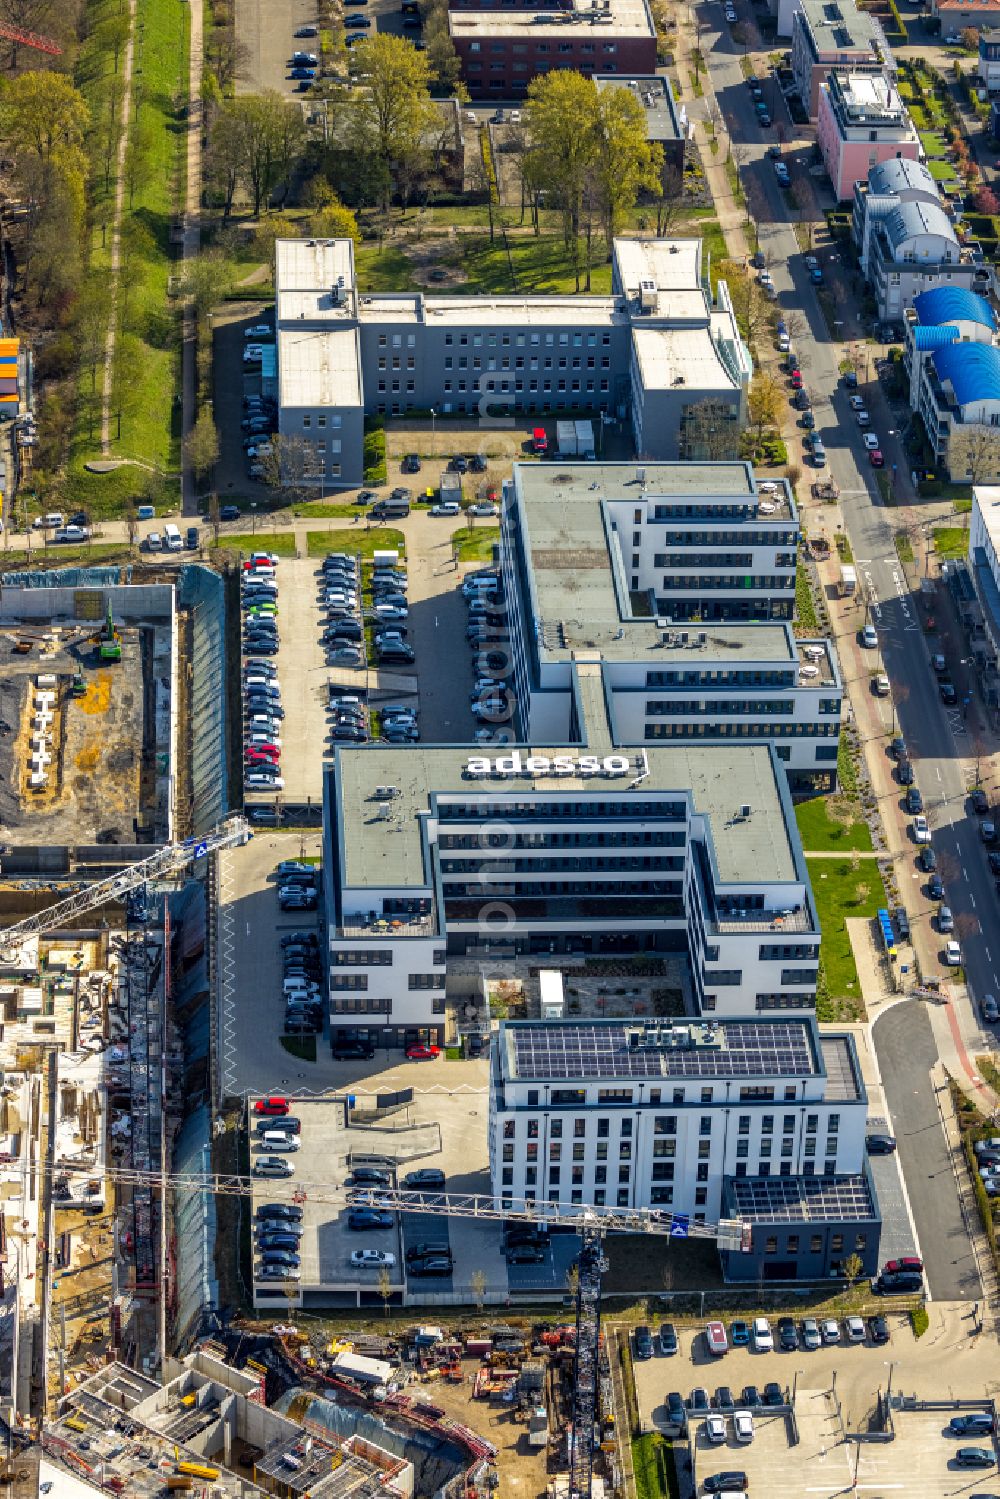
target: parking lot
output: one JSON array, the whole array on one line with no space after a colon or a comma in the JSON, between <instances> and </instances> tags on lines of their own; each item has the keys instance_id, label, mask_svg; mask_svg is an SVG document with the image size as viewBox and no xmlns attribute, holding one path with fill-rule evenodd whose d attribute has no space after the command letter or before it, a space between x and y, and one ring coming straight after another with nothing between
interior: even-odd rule
<instances>
[{"instance_id":1,"label":"parking lot","mask_svg":"<svg viewBox=\"0 0 1000 1499\"><path fill-rule=\"evenodd\" d=\"M315 0L236 0L236 32L246 51L246 64L237 82L238 92L256 93L272 88L291 97L302 97L296 81L289 78L288 60L296 49L318 52L318 38L296 40L294 33L299 27L317 22Z\"/></svg>"}]
</instances>

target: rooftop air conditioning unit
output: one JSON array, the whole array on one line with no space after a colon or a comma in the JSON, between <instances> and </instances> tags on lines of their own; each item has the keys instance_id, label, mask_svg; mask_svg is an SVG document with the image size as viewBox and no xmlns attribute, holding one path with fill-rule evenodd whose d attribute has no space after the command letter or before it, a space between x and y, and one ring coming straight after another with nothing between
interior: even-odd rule
<instances>
[{"instance_id":1,"label":"rooftop air conditioning unit","mask_svg":"<svg viewBox=\"0 0 1000 1499\"><path fill-rule=\"evenodd\" d=\"M752 806L749 804L742 804L740 808L740 814L742 818L749 818L752 813Z\"/></svg>"},{"instance_id":2,"label":"rooftop air conditioning unit","mask_svg":"<svg viewBox=\"0 0 1000 1499\"><path fill-rule=\"evenodd\" d=\"M640 278L639 286L640 308L643 312L655 312L657 305L657 290L655 281L651 278Z\"/></svg>"}]
</instances>

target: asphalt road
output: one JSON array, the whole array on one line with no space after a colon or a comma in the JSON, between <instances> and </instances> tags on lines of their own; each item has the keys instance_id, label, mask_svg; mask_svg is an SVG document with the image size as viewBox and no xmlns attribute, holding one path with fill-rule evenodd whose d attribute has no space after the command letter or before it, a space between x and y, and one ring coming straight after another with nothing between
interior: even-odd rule
<instances>
[{"instance_id":1,"label":"asphalt road","mask_svg":"<svg viewBox=\"0 0 1000 1499\"><path fill-rule=\"evenodd\" d=\"M710 7L711 24L701 43L732 140L741 146L743 184L748 188L761 247L768 259L782 311L797 312L805 327L797 337L817 427L828 453L827 473L839 484L844 522L879 636L880 653L891 682L898 724L911 752L962 949L971 992L1000 994L1000 935L987 935L998 904L974 820L965 815L969 768L962 760L975 754L961 708L947 712L941 704L917 610L895 551L893 513L885 509L839 374L839 347L832 344L791 223L788 206L765 152L777 133L760 131L740 66L740 55L721 20L721 7ZM893 1009L873 1032L893 1130L907 1138L899 1150L932 1292L938 1298L980 1295L978 1276L957 1251L956 1233L967 1250L958 1199L927 1075L936 1055L927 1014L908 1004ZM902 448L883 421L880 442L888 464L905 464ZM793 180L804 171L805 150L784 150ZM772 118L790 134L785 106L772 96ZM892 732L892 705L881 706L886 735ZM953 676L961 691L961 667L953 661ZM875 430L888 409L879 403Z\"/></svg>"},{"instance_id":2,"label":"asphalt road","mask_svg":"<svg viewBox=\"0 0 1000 1499\"><path fill-rule=\"evenodd\" d=\"M982 1287L955 1189L954 1178L929 1075L938 1057L928 1015L918 1000L892 1006L872 1027L880 1062L884 1088L907 1184L928 1282L934 1299L951 1301L981 1298Z\"/></svg>"}]
</instances>

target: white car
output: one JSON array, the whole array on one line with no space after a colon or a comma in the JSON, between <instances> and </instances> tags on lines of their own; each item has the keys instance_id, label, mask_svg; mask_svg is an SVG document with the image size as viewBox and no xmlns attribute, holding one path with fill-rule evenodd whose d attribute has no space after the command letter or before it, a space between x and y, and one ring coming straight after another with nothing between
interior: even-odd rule
<instances>
[{"instance_id":1,"label":"white car","mask_svg":"<svg viewBox=\"0 0 1000 1499\"><path fill-rule=\"evenodd\" d=\"M713 1412L706 1417L703 1427L705 1437L708 1442L716 1445L724 1443L726 1439L726 1425L725 1418L719 1413Z\"/></svg>"},{"instance_id":2,"label":"white car","mask_svg":"<svg viewBox=\"0 0 1000 1499\"><path fill-rule=\"evenodd\" d=\"M489 502L481 502L470 505L467 512L469 515L477 517L491 517L496 518L499 514L499 508L495 503Z\"/></svg>"},{"instance_id":3,"label":"white car","mask_svg":"<svg viewBox=\"0 0 1000 1499\"><path fill-rule=\"evenodd\" d=\"M859 426L863 428L869 426L871 421L870 414L863 408L856 412L856 419Z\"/></svg>"},{"instance_id":4,"label":"white car","mask_svg":"<svg viewBox=\"0 0 1000 1499\"><path fill-rule=\"evenodd\" d=\"M865 409L865 402L863 397L858 394L852 394L849 398L849 403L852 410L856 412L861 411Z\"/></svg>"},{"instance_id":5,"label":"white car","mask_svg":"<svg viewBox=\"0 0 1000 1499\"><path fill-rule=\"evenodd\" d=\"M872 432L866 432L862 435L865 448L870 451L874 451L880 448L879 438Z\"/></svg>"},{"instance_id":6,"label":"white car","mask_svg":"<svg viewBox=\"0 0 1000 1499\"><path fill-rule=\"evenodd\" d=\"M861 642L863 647L873 649L878 647L878 639L875 627L871 623L864 626L861 637Z\"/></svg>"},{"instance_id":7,"label":"white car","mask_svg":"<svg viewBox=\"0 0 1000 1499\"><path fill-rule=\"evenodd\" d=\"M445 501L432 506L429 512L431 516L445 517L450 516L455 516L461 513L461 506L459 502L455 501Z\"/></svg>"},{"instance_id":8,"label":"white car","mask_svg":"<svg viewBox=\"0 0 1000 1499\"><path fill-rule=\"evenodd\" d=\"M962 962L962 955L960 946L958 942L950 939L946 945L944 961L947 966L960 966Z\"/></svg>"},{"instance_id":9,"label":"white car","mask_svg":"<svg viewBox=\"0 0 1000 1499\"><path fill-rule=\"evenodd\" d=\"M914 841L920 844L926 844L932 841L931 833L925 815L918 815L914 817L912 825L913 829Z\"/></svg>"},{"instance_id":10,"label":"white car","mask_svg":"<svg viewBox=\"0 0 1000 1499\"><path fill-rule=\"evenodd\" d=\"M778 340L778 348L779 352L787 353L791 348L789 335L787 333L779 335Z\"/></svg>"},{"instance_id":11,"label":"white car","mask_svg":"<svg viewBox=\"0 0 1000 1499\"><path fill-rule=\"evenodd\" d=\"M804 263L806 268L811 271L818 268L819 264L817 257L810 254L805 257Z\"/></svg>"},{"instance_id":12,"label":"white car","mask_svg":"<svg viewBox=\"0 0 1000 1499\"><path fill-rule=\"evenodd\" d=\"M844 1318L844 1325L847 1335L848 1342L854 1344L860 1344L865 1342L866 1334L865 1324L862 1318L856 1315L852 1315Z\"/></svg>"},{"instance_id":13,"label":"white car","mask_svg":"<svg viewBox=\"0 0 1000 1499\"><path fill-rule=\"evenodd\" d=\"M763 1317L756 1317L752 1324L752 1338L754 1349L758 1352L771 1352L774 1348L772 1332L768 1320Z\"/></svg>"},{"instance_id":14,"label":"white car","mask_svg":"<svg viewBox=\"0 0 1000 1499\"><path fill-rule=\"evenodd\" d=\"M54 541L58 543L69 543L86 541L90 533L86 528L76 525L68 525L57 530L54 535Z\"/></svg>"},{"instance_id":15,"label":"white car","mask_svg":"<svg viewBox=\"0 0 1000 1499\"><path fill-rule=\"evenodd\" d=\"M354 1267L395 1267L396 1260L395 1255L391 1252L370 1248L356 1250L351 1253L350 1262Z\"/></svg>"},{"instance_id":16,"label":"white car","mask_svg":"<svg viewBox=\"0 0 1000 1499\"><path fill-rule=\"evenodd\" d=\"M754 1434L753 1414L748 1410L737 1410L733 1417L734 1436L737 1443L747 1444L753 1441Z\"/></svg>"},{"instance_id":17,"label":"white car","mask_svg":"<svg viewBox=\"0 0 1000 1499\"><path fill-rule=\"evenodd\" d=\"M244 780L245 788L252 790L284 790L284 779L279 775L272 775L259 771L246 773Z\"/></svg>"},{"instance_id":18,"label":"white car","mask_svg":"<svg viewBox=\"0 0 1000 1499\"><path fill-rule=\"evenodd\" d=\"M272 330L269 324L258 324L247 328L244 332L244 338L249 339L268 338L272 336Z\"/></svg>"},{"instance_id":19,"label":"white car","mask_svg":"<svg viewBox=\"0 0 1000 1499\"><path fill-rule=\"evenodd\" d=\"M824 1319L820 1325L820 1329L823 1345L839 1344L841 1339L840 1326L836 1319Z\"/></svg>"}]
</instances>

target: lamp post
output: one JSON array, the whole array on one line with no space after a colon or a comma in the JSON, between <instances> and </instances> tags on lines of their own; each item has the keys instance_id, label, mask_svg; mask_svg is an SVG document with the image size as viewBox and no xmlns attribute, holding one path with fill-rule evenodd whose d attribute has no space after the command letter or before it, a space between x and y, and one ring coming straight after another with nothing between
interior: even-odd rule
<instances>
[{"instance_id":1,"label":"lamp post","mask_svg":"<svg viewBox=\"0 0 1000 1499\"><path fill-rule=\"evenodd\" d=\"M436 428L436 417L437 413L435 407L430 407L430 415L432 423L432 448L434 443Z\"/></svg>"}]
</instances>

